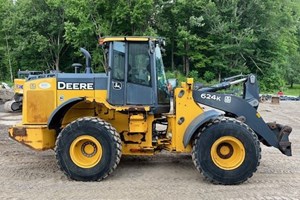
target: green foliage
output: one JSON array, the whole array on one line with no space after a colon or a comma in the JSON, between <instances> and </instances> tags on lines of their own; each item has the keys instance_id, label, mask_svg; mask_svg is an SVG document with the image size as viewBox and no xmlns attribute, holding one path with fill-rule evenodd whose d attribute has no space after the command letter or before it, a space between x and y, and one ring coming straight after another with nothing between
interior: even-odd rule
<instances>
[{"instance_id":1,"label":"green foliage","mask_svg":"<svg viewBox=\"0 0 300 200\"><path fill-rule=\"evenodd\" d=\"M289 87L293 88L294 83L300 83L300 55L298 52L298 54L290 56L288 58L289 61L287 65L289 66L285 69L285 76L287 83L291 86Z\"/></svg>"},{"instance_id":2,"label":"green foliage","mask_svg":"<svg viewBox=\"0 0 300 200\"><path fill-rule=\"evenodd\" d=\"M10 73L15 74L18 69L24 70L29 69L33 70L58 69L67 72L75 70L71 67L71 62L83 62L83 57L79 51L80 46L86 48L92 55L92 64L94 71L99 72L103 71L103 52L97 43L99 37L109 35L157 35L165 37L167 42L165 63L169 68L168 77L174 76L181 81L185 80L186 75L205 82L210 82L224 77L242 73L256 73L259 77L262 90L267 91L281 89L287 83L291 86L300 82L300 7L299 0L267 0L263 1L251 0L246 1L238 0L140 0L100 0L96 1L88 0L20 0L16 1L8 0L0 0L0 62L1 66L0 75L0 80L10 80Z\"/></svg>"},{"instance_id":3,"label":"green foliage","mask_svg":"<svg viewBox=\"0 0 300 200\"><path fill-rule=\"evenodd\" d=\"M52 69L59 70L61 65L64 67L69 63L65 60L73 53L67 50L71 49L66 43L64 37L64 18L65 20L64 9L60 6L55 4L51 1L39 0L19 0L12 4L9 10L9 14L3 17L2 22L1 36L5 35L6 42L6 47L10 50L10 54L5 54L2 64L7 66L6 60L10 59L14 75L19 69L24 70L41 70Z\"/></svg>"},{"instance_id":4,"label":"green foliage","mask_svg":"<svg viewBox=\"0 0 300 200\"><path fill-rule=\"evenodd\" d=\"M176 78L179 82L179 83L181 82L185 82L187 77L179 71L175 70L177 71L166 71L166 78L168 79L172 78Z\"/></svg>"},{"instance_id":5,"label":"green foliage","mask_svg":"<svg viewBox=\"0 0 300 200\"><path fill-rule=\"evenodd\" d=\"M210 82L214 80L215 78L215 74L213 72L207 71L206 71L203 76L203 78L206 82Z\"/></svg>"},{"instance_id":6,"label":"green foliage","mask_svg":"<svg viewBox=\"0 0 300 200\"><path fill-rule=\"evenodd\" d=\"M198 71L194 70L193 70L189 72L188 76L189 78L193 78L195 80L193 81L198 81L199 80L199 76Z\"/></svg>"},{"instance_id":7,"label":"green foliage","mask_svg":"<svg viewBox=\"0 0 300 200\"><path fill-rule=\"evenodd\" d=\"M269 92L275 90L283 90L281 89L285 86L285 82L283 78L283 72L280 68L276 67L271 71L272 70L270 70L265 73L261 78L260 76L260 87L261 91L265 92Z\"/></svg>"}]
</instances>

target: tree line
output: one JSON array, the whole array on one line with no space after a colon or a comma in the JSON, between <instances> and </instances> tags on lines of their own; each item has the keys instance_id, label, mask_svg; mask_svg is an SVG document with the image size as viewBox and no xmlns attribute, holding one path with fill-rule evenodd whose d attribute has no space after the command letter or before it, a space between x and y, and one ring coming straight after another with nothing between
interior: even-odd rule
<instances>
[{"instance_id":1,"label":"tree line","mask_svg":"<svg viewBox=\"0 0 300 200\"><path fill-rule=\"evenodd\" d=\"M74 62L84 62L78 48L83 47L90 51L93 59L92 63L94 71L98 72L103 71L103 52L97 41L102 36L138 35L145 36L161 36L166 38L167 45L164 59L166 68L172 72L183 73L184 75L209 81L241 73L254 73L258 75L261 82L261 89L266 90L280 89L286 84L292 85L300 81L300 0L167 0L26 0L0 0L0 80L8 80L14 77L18 70L58 70L66 72L75 71L70 65Z\"/></svg>"}]
</instances>

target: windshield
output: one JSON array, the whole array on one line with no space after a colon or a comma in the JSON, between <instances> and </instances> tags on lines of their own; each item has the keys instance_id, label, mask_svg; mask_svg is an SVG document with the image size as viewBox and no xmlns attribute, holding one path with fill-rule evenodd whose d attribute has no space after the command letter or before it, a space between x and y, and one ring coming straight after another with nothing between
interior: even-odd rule
<instances>
[{"instance_id":1,"label":"windshield","mask_svg":"<svg viewBox=\"0 0 300 200\"><path fill-rule=\"evenodd\" d=\"M155 53L156 68L157 80L157 85L158 99L158 103L161 104L168 104L169 102L169 97L167 87L167 82L165 73L164 68L161 51L159 46L157 45L156 44Z\"/></svg>"}]
</instances>

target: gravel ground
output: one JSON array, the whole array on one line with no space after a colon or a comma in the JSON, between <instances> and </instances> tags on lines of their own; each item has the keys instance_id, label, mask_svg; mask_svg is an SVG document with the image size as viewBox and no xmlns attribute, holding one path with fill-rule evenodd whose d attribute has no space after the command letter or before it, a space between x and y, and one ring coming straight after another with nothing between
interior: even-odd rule
<instances>
[{"instance_id":1,"label":"gravel ground","mask_svg":"<svg viewBox=\"0 0 300 200\"><path fill-rule=\"evenodd\" d=\"M266 121L275 121L292 126L293 131L290 137L292 143L293 157L286 157L274 148L269 148L262 145L262 157L260 166L254 176L241 185L231 186L214 185L208 182L198 173L193 164L190 155L180 155L163 152L153 157L123 157L116 171L105 180L101 182L79 182L68 180L57 166L53 151L36 152L9 139L7 132L7 128L21 119L20 114L0 113L0 199L122 199L248 199L300 199L300 106L300 102L281 102L278 106L267 103L261 104L259 111Z\"/></svg>"}]
</instances>

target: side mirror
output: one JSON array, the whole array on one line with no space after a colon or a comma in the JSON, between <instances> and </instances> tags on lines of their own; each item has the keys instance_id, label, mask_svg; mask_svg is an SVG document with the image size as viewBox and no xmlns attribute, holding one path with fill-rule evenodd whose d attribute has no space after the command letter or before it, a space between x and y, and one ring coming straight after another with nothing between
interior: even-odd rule
<instances>
[{"instance_id":1,"label":"side mirror","mask_svg":"<svg viewBox=\"0 0 300 200\"><path fill-rule=\"evenodd\" d=\"M174 78L170 79L168 79L168 90L171 98L172 97L174 96L174 90L178 85L178 80Z\"/></svg>"},{"instance_id":2,"label":"side mirror","mask_svg":"<svg viewBox=\"0 0 300 200\"><path fill-rule=\"evenodd\" d=\"M81 68L82 68L82 64L78 63L73 63L72 66L73 67L75 68L75 73L78 73L78 69Z\"/></svg>"},{"instance_id":3,"label":"side mirror","mask_svg":"<svg viewBox=\"0 0 300 200\"><path fill-rule=\"evenodd\" d=\"M178 85L178 80L174 78L170 79L168 79L168 83L170 84L173 89L177 87Z\"/></svg>"}]
</instances>

